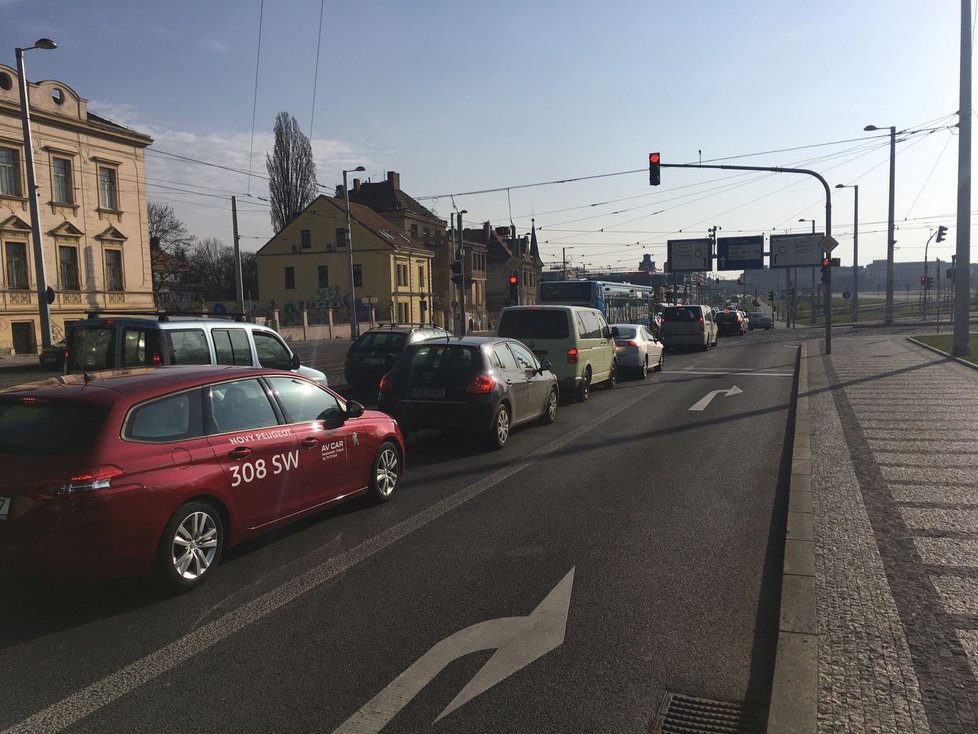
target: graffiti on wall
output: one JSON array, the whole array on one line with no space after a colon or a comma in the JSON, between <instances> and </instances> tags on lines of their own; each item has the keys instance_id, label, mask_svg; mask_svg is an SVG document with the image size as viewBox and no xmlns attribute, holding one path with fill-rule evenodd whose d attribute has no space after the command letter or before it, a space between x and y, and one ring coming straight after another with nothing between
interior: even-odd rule
<instances>
[{"instance_id":1,"label":"graffiti on wall","mask_svg":"<svg viewBox=\"0 0 978 734\"><path fill-rule=\"evenodd\" d=\"M304 306L307 310L308 324L328 324L328 310L348 312L349 306L349 294L344 293L340 286L335 285L319 289L305 301L283 303L280 307L280 321L283 326L295 326L301 324L301 311ZM369 316L369 304L357 297L356 302L357 316L359 320L367 320ZM334 312L334 319L338 316Z\"/></svg>"}]
</instances>

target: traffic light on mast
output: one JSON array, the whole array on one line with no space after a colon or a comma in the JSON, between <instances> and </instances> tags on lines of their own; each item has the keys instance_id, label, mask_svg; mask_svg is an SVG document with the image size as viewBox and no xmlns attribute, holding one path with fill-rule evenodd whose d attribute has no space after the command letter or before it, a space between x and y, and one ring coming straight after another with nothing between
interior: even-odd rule
<instances>
[{"instance_id":1,"label":"traffic light on mast","mask_svg":"<svg viewBox=\"0 0 978 734\"><path fill-rule=\"evenodd\" d=\"M948 229L947 226L941 225L938 228L936 238L936 242L942 242L945 238Z\"/></svg>"},{"instance_id":2,"label":"traffic light on mast","mask_svg":"<svg viewBox=\"0 0 978 734\"><path fill-rule=\"evenodd\" d=\"M508 279L509 293L509 298L512 303L517 303L518 299L518 288L519 280L517 274L511 274Z\"/></svg>"},{"instance_id":3,"label":"traffic light on mast","mask_svg":"<svg viewBox=\"0 0 978 734\"><path fill-rule=\"evenodd\" d=\"M657 151L649 154L649 175L650 185L655 186L660 185L660 155Z\"/></svg>"},{"instance_id":4,"label":"traffic light on mast","mask_svg":"<svg viewBox=\"0 0 978 734\"><path fill-rule=\"evenodd\" d=\"M831 260L827 257L823 257L821 261L821 283L826 284L831 282Z\"/></svg>"}]
</instances>

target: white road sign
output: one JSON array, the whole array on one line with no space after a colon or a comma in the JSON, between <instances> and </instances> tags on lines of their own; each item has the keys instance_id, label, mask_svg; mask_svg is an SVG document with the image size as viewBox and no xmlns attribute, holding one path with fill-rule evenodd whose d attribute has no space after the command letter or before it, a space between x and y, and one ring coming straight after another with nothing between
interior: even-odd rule
<instances>
[{"instance_id":1,"label":"white road sign","mask_svg":"<svg viewBox=\"0 0 978 734\"><path fill-rule=\"evenodd\" d=\"M673 240L668 240L668 259L671 272L696 271L707 271L712 270L712 240L708 238L703 239Z\"/></svg>"},{"instance_id":2,"label":"white road sign","mask_svg":"<svg viewBox=\"0 0 978 734\"><path fill-rule=\"evenodd\" d=\"M821 265L822 249L821 245L824 235L819 233L813 234L796 234L770 235L770 267L805 267Z\"/></svg>"}]
</instances>

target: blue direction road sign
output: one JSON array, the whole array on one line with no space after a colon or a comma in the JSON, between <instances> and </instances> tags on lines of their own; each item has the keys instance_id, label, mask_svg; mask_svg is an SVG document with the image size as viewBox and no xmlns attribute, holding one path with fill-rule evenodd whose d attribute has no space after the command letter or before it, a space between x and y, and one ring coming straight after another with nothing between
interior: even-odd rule
<instances>
[{"instance_id":1,"label":"blue direction road sign","mask_svg":"<svg viewBox=\"0 0 978 734\"><path fill-rule=\"evenodd\" d=\"M763 235L756 236L726 237L717 239L717 270L728 270L763 269L764 265L763 253L764 241Z\"/></svg>"},{"instance_id":2,"label":"blue direction road sign","mask_svg":"<svg viewBox=\"0 0 978 734\"><path fill-rule=\"evenodd\" d=\"M712 270L712 240L708 238L703 239L671 240L667 241L669 268L669 272L708 271Z\"/></svg>"}]
</instances>

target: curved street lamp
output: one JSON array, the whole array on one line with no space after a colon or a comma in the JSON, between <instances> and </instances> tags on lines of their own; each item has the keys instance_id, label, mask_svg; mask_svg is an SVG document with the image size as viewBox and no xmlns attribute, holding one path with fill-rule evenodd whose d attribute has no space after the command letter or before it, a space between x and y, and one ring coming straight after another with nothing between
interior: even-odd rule
<instances>
[{"instance_id":1,"label":"curved street lamp","mask_svg":"<svg viewBox=\"0 0 978 734\"><path fill-rule=\"evenodd\" d=\"M34 49L51 50L57 48L57 44L49 38L40 38L32 46L25 48L16 48L15 52L19 81L21 114L24 142L24 155L28 189L26 193L28 198L32 233L32 243L35 265L35 274L38 302L39 324L41 335L42 347L51 346L51 328L47 286L45 281L43 248L41 237L31 131L28 89L23 55L25 51Z\"/></svg>"},{"instance_id":2,"label":"curved street lamp","mask_svg":"<svg viewBox=\"0 0 978 734\"><path fill-rule=\"evenodd\" d=\"M853 259L852 282L852 297L850 302L851 308L851 319L854 323L858 321L858 219L858 185L850 185L836 184L835 189L854 188L854 214L853 237Z\"/></svg>"},{"instance_id":3,"label":"curved street lamp","mask_svg":"<svg viewBox=\"0 0 978 734\"><path fill-rule=\"evenodd\" d=\"M350 202L347 181L347 172L362 172L366 170L362 165L352 169L344 169L342 173L346 215L346 246L348 251L349 265L350 324L351 340L358 338L358 326L356 310L354 267L352 244Z\"/></svg>"}]
</instances>

